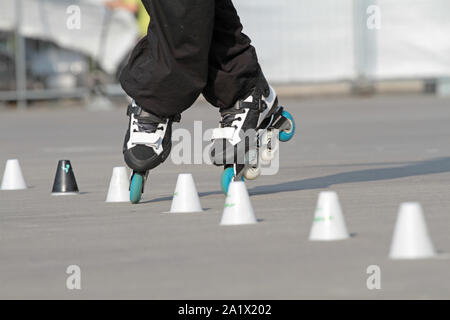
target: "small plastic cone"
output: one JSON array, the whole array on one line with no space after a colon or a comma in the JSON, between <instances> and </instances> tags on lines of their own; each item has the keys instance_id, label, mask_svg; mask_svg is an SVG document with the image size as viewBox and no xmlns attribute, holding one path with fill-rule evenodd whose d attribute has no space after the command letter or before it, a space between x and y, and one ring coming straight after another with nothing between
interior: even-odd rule
<instances>
[{"instance_id":1,"label":"small plastic cone","mask_svg":"<svg viewBox=\"0 0 450 320\"><path fill-rule=\"evenodd\" d=\"M234 181L230 183L222 217L220 224L223 225L236 225L253 224L258 223L254 213L247 189L243 181Z\"/></svg>"},{"instance_id":2,"label":"small plastic cone","mask_svg":"<svg viewBox=\"0 0 450 320\"><path fill-rule=\"evenodd\" d=\"M114 167L112 172L112 176L110 182L106 202L130 202L129 189L129 176L126 167Z\"/></svg>"},{"instance_id":3,"label":"small plastic cone","mask_svg":"<svg viewBox=\"0 0 450 320\"><path fill-rule=\"evenodd\" d=\"M79 192L78 188L71 163L69 160L59 160L53 186L52 191L52 195L69 195L78 194Z\"/></svg>"},{"instance_id":4,"label":"small plastic cone","mask_svg":"<svg viewBox=\"0 0 450 320\"><path fill-rule=\"evenodd\" d=\"M343 240L349 238L349 234L347 230L345 221L339 201L336 192L330 191L320 193L317 205L313 224L310 233L309 240L314 241L324 241Z\"/></svg>"},{"instance_id":5,"label":"small plastic cone","mask_svg":"<svg viewBox=\"0 0 450 320\"><path fill-rule=\"evenodd\" d=\"M390 251L390 259L420 259L431 258L437 255L429 234L421 205L419 203L411 202L401 204L398 215Z\"/></svg>"},{"instance_id":6,"label":"small plastic cone","mask_svg":"<svg viewBox=\"0 0 450 320\"><path fill-rule=\"evenodd\" d=\"M197 191L193 178L192 174L179 174L177 181L175 190L170 211L172 213L200 212L203 211Z\"/></svg>"},{"instance_id":7,"label":"small plastic cone","mask_svg":"<svg viewBox=\"0 0 450 320\"><path fill-rule=\"evenodd\" d=\"M23 176L19 161L16 159L7 160L1 185L0 190L20 190L27 189L27 186Z\"/></svg>"}]
</instances>

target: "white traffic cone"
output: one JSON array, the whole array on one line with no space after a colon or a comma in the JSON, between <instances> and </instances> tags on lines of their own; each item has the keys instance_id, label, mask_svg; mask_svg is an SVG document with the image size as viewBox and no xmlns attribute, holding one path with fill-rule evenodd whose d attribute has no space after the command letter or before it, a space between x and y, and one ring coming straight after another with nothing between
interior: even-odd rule
<instances>
[{"instance_id":1,"label":"white traffic cone","mask_svg":"<svg viewBox=\"0 0 450 320\"><path fill-rule=\"evenodd\" d=\"M114 167L113 170L112 175L109 186L107 197L105 202L130 202L129 181L129 176L126 167Z\"/></svg>"},{"instance_id":2,"label":"white traffic cone","mask_svg":"<svg viewBox=\"0 0 450 320\"><path fill-rule=\"evenodd\" d=\"M242 181L234 181L230 183L229 188L227 195L223 213L220 225L236 225L253 224L258 223L254 213L250 200L249 195L244 182Z\"/></svg>"},{"instance_id":3,"label":"white traffic cone","mask_svg":"<svg viewBox=\"0 0 450 320\"><path fill-rule=\"evenodd\" d=\"M436 252L429 234L421 205L419 203L411 202L401 204L398 215L390 251L390 259L422 259L436 257Z\"/></svg>"},{"instance_id":4,"label":"white traffic cone","mask_svg":"<svg viewBox=\"0 0 450 320\"><path fill-rule=\"evenodd\" d=\"M310 233L309 240L314 241L324 241L343 240L350 237L346 227L345 221L339 201L337 193L332 191L326 191L320 193L317 205L313 224Z\"/></svg>"},{"instance_id":5,"label":"white traffic cone","mask_svg":"<svg viewBox=\"0 0 450 320\"><path fill-rule=\"evenodd\" d=\"M192 174L179 174L174 194L170 211L172 213L202 212L203 211L197 191L193 178Z\"/></svg>"},{"instance_id":6,"label":"white traffic cone","mask_svg":"<svg viewBox=\"0 0 450 320\"><path fill-rule=\"evenodd\" d=\"M21 168L18 159L11 159L7 160L2 182L0 190L20 190L27 189L27 186L23 176Z\"/></svg>"}]
</instances>

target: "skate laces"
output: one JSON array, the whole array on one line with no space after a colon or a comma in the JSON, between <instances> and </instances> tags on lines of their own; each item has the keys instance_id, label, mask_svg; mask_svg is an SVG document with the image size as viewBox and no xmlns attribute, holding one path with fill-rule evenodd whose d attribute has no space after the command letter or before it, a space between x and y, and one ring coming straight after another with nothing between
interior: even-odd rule
<instances>
[{"instance_id":1,"label":"skate laces","mask_svg":"<svg viewBox=\"0 0 450 320\"><path fill-rule=\"evenodd\" d=\"M237 116L241 113L227 113L222 116L222 121L221 119L220 124L222 128L229 127L233 127L237 128L237 126L232 124L234 123L233 122L237 120L237 121L241 121L243 117Z\"/></svg>"},{"instance_id":2,"label":"skate laces","mask_svg":"<svg viewBox=\"0 0 450 320\"><path fill-rule=\"evenodd\" d=\"M135 119L133 122L133 124L137 126L139 132L151 133L155 133L158 130L164 130L160 123L154 122L140 122L140 121ZM134 132L137 132L137 130L134 130Z\"/></svg>"}]
</instances>

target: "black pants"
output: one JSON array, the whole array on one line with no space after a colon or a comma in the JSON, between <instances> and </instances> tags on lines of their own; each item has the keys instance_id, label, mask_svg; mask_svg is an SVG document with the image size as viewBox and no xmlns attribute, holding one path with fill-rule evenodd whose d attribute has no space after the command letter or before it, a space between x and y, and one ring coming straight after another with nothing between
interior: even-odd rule
<instances>
[{"instance_id":1,"label":"black pants","mask_svg":"<svg viewBox=\"0 0 450 320\"><path fill-rule=\"evenodd\" d=\"M250 39L242 33L242 25L231 0L142 0L143 3L151 18L147 36L137 44L121 74L120 79L121 84L126 93L135 100L137 104L147 111L160 116L170 117L178 114L190 107L201 93L213 105L220 108L230 107L250 91L263 76L259 65L254 47L250 43Z\"/></svg>"}]
</instances>

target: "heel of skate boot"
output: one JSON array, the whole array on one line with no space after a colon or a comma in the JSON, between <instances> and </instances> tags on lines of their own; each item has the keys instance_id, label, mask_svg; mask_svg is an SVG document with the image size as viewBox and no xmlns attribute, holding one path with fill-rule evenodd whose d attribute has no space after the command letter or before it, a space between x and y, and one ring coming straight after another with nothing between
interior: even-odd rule
<instances>
[{"instance_id":1,"label":"heel of skate boot","mask_svg":"<svg viewBox=\"0 0 450 320\"><path fill-rule=\"evenodd\" d=\"M137 172L134 172L131 178L130 187L130 203L135 204L139 203L142 197L143 189L144 188L145 174Z\"/></svg>"},{"instance_id":2,"label":"heel of skate boot","mask_svg":"<svg viewBox=\"0 0 450 320\"><path fill-rule=\"evenodd\" d=\"M293 116L288 112L283 110L282 115L287 121L288 125L288 127L284 129L282 129L279 133L279 140L283 142L287 142L287 141L291 140L295 133L295 122Z\"/></svg>"}]
</instances>

